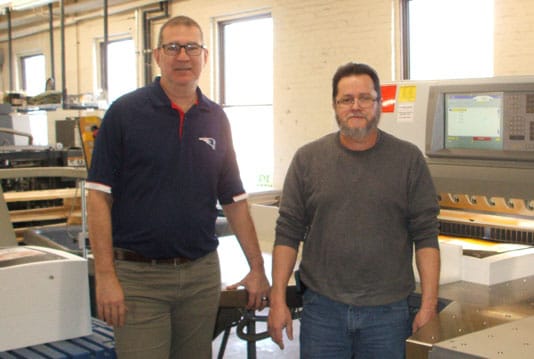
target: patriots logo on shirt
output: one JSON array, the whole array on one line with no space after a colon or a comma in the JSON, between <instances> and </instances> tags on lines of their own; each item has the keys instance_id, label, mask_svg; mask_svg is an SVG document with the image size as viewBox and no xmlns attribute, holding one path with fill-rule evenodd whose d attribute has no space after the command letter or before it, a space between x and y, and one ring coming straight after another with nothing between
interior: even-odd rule
<instances>
[{"instance_id":1,"label":"patriots logo on shirt","mask_svg":"<svg viewBox=\"0 0 534 359\"><path fill-rule=\"evenodd\" d=\"M212 150L216 150L216 141L214 138L208 137L199 137L198 140L201 141L205 142L206 144L210 146Z\"/></svg>"}]
</instances>

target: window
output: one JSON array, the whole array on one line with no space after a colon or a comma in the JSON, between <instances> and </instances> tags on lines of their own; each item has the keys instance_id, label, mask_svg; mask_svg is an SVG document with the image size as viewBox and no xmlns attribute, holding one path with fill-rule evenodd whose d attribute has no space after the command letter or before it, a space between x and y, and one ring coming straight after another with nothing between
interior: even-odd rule
<instances>
[{"instance_id":1,"label":"window","mask_svg":"<svg viewBox=\"0 0 534 359\"><path fill-rule=\"evenodd\" d=\"M493 57L494 9L493 0L402 0L404 17L403 26L403 50L405 55L403 62L404 78L414 80L489 77L493 76Z\"/></svg>"},{"instance_id":2,"label":"window","mask_svg":"<svg viewBox=\"0 0 534 359\"><path fill-rule=\"evenodd\" d=\"M107 95L108 103L111 103L120 96L137 88L137 76L135 50L133 39L122 39L108 42L107 51L107 61L104 61L103 55L104 53L103 49L104 43L100 43L101 73L101 88L107 88L108 96ZM107 78L105 75L107 71Z\"/></svg>"},{"instance_id":3,"label":"window","mask_svg":"<svg viewBox=\"0 0 534 359\"><path fill-rule=\"evenodd\" d=\"M231 123L233 139L242 179L247 192L261 191L272 187L273 167L273 112L272 108L273 96L273 36L272 19L270 15L259 16L223 22L219 22L220 56L220 101Z\"/></svg>"},{"instance_id":4,"label":"window","mask_svg":"<svg viewBox=\"0 0 534 359\"><path fill-rule=\"evenodd\" d=\"M21 69L23 89L25 90L27 96L34 96L44 92L46 84L45 63L45 58L43 54L39 54L37 55L25 56L21 57Z\"/></svg>"}]
</instances>

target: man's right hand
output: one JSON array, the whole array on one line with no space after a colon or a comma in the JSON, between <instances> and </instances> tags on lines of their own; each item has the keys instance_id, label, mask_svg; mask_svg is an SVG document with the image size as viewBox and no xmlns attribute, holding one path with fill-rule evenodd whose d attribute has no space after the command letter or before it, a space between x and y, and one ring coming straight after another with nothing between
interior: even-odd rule
<instances>
[{"instance_id":1,"label":"man's right hand","mask_svg":"<svg viewBox=\"0 0 534 359\"><path fill-rule=\"evenodd\" d=\"M105 275L97 276L96 281L96 295L98 318L105 321L105 322L114 327L122 327L125 323L127 308L125 304L123 290L116 275L114 274L107 274Z\"/></svg>"},{"instance_id":2,"label":"man's right hand","mask_svg":"<svg viewBox=\"0 0 534 359\"><path fill-rule=\"evenodd\" d=\"M283 330L285 329L289 340L293 340L293 334L292 317L289 309L285 303L275 304L277 303L271 303L268 319L268 327L269 333L272 339L280 348L280 349L284 349L283 334Z\"/></svg>"}]
</instances>

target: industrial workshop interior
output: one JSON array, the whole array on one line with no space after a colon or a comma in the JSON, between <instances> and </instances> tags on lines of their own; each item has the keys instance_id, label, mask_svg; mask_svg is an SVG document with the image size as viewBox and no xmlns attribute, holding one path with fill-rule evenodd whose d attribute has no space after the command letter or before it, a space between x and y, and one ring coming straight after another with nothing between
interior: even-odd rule
<instances>
[{"instance_id":1,"label":"industrial workshop interior","mask_svg":"<svg viewBox=\"0 0 534 359\"><path fill-rule=\"evenodd\" d=\"M229 121L235 156L268 281L272 284L272 260L285 180L297 149L339 129L332 96L332 77L338 67L351 62L369 64L380 76L379 129L413 145L421 151L437 193L440 267L437 314L406 339L404 356L409 359L480 358L534 358L534 99L534 0L166 0L0 0L0 358L117 358L114 327L99 316L95 290L95 262L91 245L88 203L96 185L88 177L100 128L109 107L123 95L155 83L167 52L194 58L198 44L205 62L197 82L202 94L221 107ZM300 354L300 331L303 303L298 278L290 277L286 298L293 329L292 341L283 330L284 350L272 340L268 326L269 305L250 309L246 287L226 288L248 275L250 262L226 215L226 205L217 202L213 237L220 262L221 292L211 345L211 358L307 358ZM163 23L180 14L194 19L202 30L202 43L163 47L158 36ZM408 297L409 314L417 316L422 300L419 270L413 253L414 289ZM215 151L215 138L198 137ZM161 147L147 141L142 151L149 152ZM361 108L365 99L360 95L356 101ZM400 204L392 198L392 210ZM299 270L300 251L294 269ZM354 272L354 280L364 274Z\"/></svg>"}]
</instances>

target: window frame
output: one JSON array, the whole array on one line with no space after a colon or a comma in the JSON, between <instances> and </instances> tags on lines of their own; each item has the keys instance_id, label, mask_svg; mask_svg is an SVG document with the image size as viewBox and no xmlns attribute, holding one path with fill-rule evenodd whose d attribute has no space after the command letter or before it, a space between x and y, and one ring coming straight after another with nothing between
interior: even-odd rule
<instances>
[{"instance_id":1,"label":"window frame","mask_svg":"<svg viewBox=\"0 0 534 359\"><path fill-rule=\"evenodd\" d=\"M108 39L107 44L105 42L103 38L99 38L95 39L95 50L94 89L95 95L101 91L104 91L105 99L109 105L109 65L107 60L107 56L109 52L109 45L113 43L125 41L131 41L135 48L135 38L129 34L115 35L112 39ZM133 56L135 71L134 71L136 87L137 88L139 84L138 78L137 63L137 57L134 52Z\"/></svg>"},{"instance_id":2,"label":"window frame","mask_svg":"<svg viewBox=\"0 0 534 359\"><path fill-rule=\"evenodd\" d=\"M217 71L214 77L214 87L218 102L228 115L232 127L242 119L239 115L233 120L229 114L233 111L239 112L240 110L249 111L254 114L265 115L265 121L269 121L268 126L274 127L273 101L274 102L273 96L266 102L256 101L249 102L245 99L242 103L228 103L229 96L226 92L227 82L226 72L227 67L226 60L225 43L227 39L225 29L226 26L242 22L264 19L274 20L270 10L264 10L266 11L244 14L234 17L227 17L223 19L214 19L214 27L216 39L215 43L217 58L213 60ZM242 168L240 169L245 187L248 193L253 192L269 190L273 188L274 166L274 145L271 144L269 148L271 157L268 163L265 167L260 166L250 170ZM241 138L240 133L245 137L252 137L243 134L242 130L233 131L234 144L238 161L242 157L244 162L249 162L246 155L240 155L239 145L236 146L236 139ZM273 95L274 89L274 84L271 84L271 92ZM272 56L274 56L274 43L272 43ZM259 118L251 114L250 118ZM274 129L271 129L272 136L274 136ZM242 146L247 146L245 139ZM271 65L274 69L274 58ZM257 176L253 183L252 177ZM266 122L261 122L261 124L266 124Z\"/></svg>"}]
</instances>

